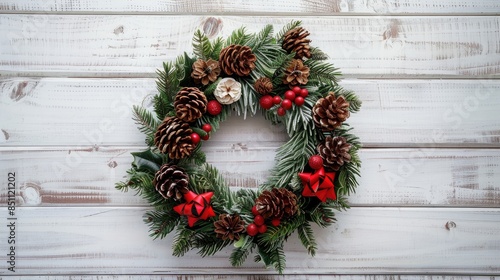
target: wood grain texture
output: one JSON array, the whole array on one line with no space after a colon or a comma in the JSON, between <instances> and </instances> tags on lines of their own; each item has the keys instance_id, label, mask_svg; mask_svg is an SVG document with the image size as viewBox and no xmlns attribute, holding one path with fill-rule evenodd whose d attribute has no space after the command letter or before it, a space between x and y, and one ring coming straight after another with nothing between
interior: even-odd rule
<instances>
[{"instance_id":1,"label":"wood grain texture","mask_svg":"<svg viewBox=\"0 0 500 280\"><path fill-rule=\"evenodd\" d=\"M348 121L355 129L365 147L444 147L448 146L475 147L500 147L500 116L497 112L500 107L500 80L360 80L346 79L341 83L345 88L355 90L363 103L361 111L352 115ZM149 106L152 95L156 94L154 79L98 79L46 78L41 79L13 78L0 80L0 135L0 146L78 146L82 148L115 145L124 146L144 144L144 137L137 129L132 117L132 105ZM229 127L217 133L211 141L240 141L257 136L260 142L282 142L288 139L280 127L274 127L262 119L244 121L240 118L232 117L222 127ZM244 130L237 129L244 126Z\"/></svg>"},{"instance_id":2,"label":"wood grain texture","mask_svg":"<svg viewBox=\"0 0 500 280\"><path fill-rule=\"evenodd\" d=\"M314 228L319 246L315 258L309 257L295 235L286 243L287 259L287 274L355 273L361 271L365 273L401 273L416 274L420 273L453 274L467 273L479 275L498 275L500 268L497 257L500 253L500 211L496 209L484 209L478 210L433 208L424 209L390 208L355 208L337 215L338 224L327 229ZM19 256L18 274L125 274L129 273L144 274L225 274L229 273L248 274L268 274L272 272L249 260L240 268L231 268L227 260L231 247L211 257L202 259L191 251L181 258L171 257L171 237L154 241L147 236L147 226L143 224L141 217L146 208L106 207L78 208L54 208L21 208L17 210L17 226L22 230L16 239L16 245ZM6 249L6 243L2 242L0 248L3 253ZM0 217L5 220L6 211L2 211Z\"/></svg>"},{"instance_id":3,"label":"wood grain texture","mask_svg":"<svg viewBox=\"0 0 500 280\"><path fill-rule=\"evenodd\" d=\"M0 74L13 75L98 77L102 76L143 77L151 76L162 61L174 59L178 55L191 48L192 33L199 28L206 31L212 37L216 35L227 36L235 29L245 25L250 32L258 31L266 24L273 24L278 28L296 17L257 16L253 17L223 16L216 18L202 16L84 15L1 15L0 20L0 48L2 52L0 59ZM311 36L314 46L319 47L331 57L331 61L348 76L385 78L392 77L498 77L500 73L500 50L498 45L499 39L500 18L492 16L476 17L455 16L431 17L427 16L413 17L385 16L373 17L343 16L307 17L300 17L307 29L313 31Z\"/></svg>"},{"instance_id":4,"label":"wood grain texture","mask_svg":"<svg viewBox=\"0 0 500 280\"><path fill-rule=\"evenodd\" d=\"M363 149L360 154L363 163L357 192L349 197L350 204L354 206L461 207L500 207L500 150L464 149ZM112 148L99 148L99 150L73 150L19 151L5 151L0 153L0 175L15 171L17 179L17 201L19 206L31 207L36 206L147 206L145 201L134 195L133 190L125 194L114 189L114 184L123 179L132 161L130 153L135 150ZM251 142L244 145L228 142L202 147L207 155L207 160L218 168L231 188L256 188L264 182L274 164L273 160L275 147L257 147ZM2 185L0 192L0 203L6 204L6 186Z\"/></svg>"},{"instance_id":5,"label":"wood grain texture","mask_svg":"<svg viewBox=\"0 0 500 280\"><path fill-rule=\"evenodd\" d=\"M40 280L128 280L227 280L299 280L307 278L309 280L497 280L499 277L491 276L461 276L455 275L451 276L435 275L351 275L306 275L266 275L262 274L246 275L237 275L233 274L225 275L192 275L194 274L170 275L167 274L159 275L148 274L150 275L97 275L65 276L54 275L50 276L37 276L33 275L25 276L9 276L9 280L19 279Z\"/></svg>"},{"instance_id":6,"label":"wood grain texture","mask_svg":"<svg viewBox=\"0 0 500 280\"><path fill-rule=\"evenodd\" d=\"M416 2L401 0L319 0L309 0L267 1L261 0L248 2L240 0L200 1L189 0L185 1L163 0L159 1L151 0L143 0L139 2L127 1L116 2L109 0L95 2L87 0L77 1L69 1L59 0L55 1L1 0L0 5L0 12L43 12L47 13L68 12L88 12L95 13L102 12L125 13L129 12L187 14L191 13L208 14L234 13L255 14L293 14L297 13L306 14L310 13L319 14L346 13L366 13L370 14L393 13L413 14L424 13L444 13L448 14L457 13L462 14L491 13L500 12L500 4L494 0L477 0L473 1L457 0L441 1L438 6L434 0L424 0Z\"/></svg>"}]
</instances>

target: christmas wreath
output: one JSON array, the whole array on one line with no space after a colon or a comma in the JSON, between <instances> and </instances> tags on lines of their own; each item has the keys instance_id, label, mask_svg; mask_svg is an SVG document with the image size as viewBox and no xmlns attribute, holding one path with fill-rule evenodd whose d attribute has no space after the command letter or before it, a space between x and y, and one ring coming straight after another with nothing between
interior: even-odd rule
<instances>
[{"instance_id":1,"label":"christmas wreath","mask_svg":"<svg viewBox=\"0 0 500 280\"><path fill-rule=\"evenodd\" d=\"M162 69L157 71L157 84L158 94L154 96L152 108L134 106L134 118L141 132L145 133L148 147L145 151L132 153L134 159L126 180L115 185L121 191L133 189L150 203L152 209L145 214L145 221L150 227L150 236L161 239L174 230L173 255L181 256L191 249L198 249L201 256L210 256L233 243L234 248L229 258L232 266L240 266L251 253L255 252L254 260L273 267L281 273L285 267L284 243L294 231L309 253L314 256L317 246L311 225L315 223L321 227L327 227L335 222L335 212L349 208L345 197L356 189L360 165L358 154L360 143L345 121L354 112L359 110L361 103L354 93L339 87L337 77L341 74L327 59L327 55L318 48L310 46L309 32L304 29L298 20L286 25L273 37L273 26L269 25L258 33L250 34L243 27L235 31L226 39L218 38L212 41L200 31L195 32L193 40L194 56L184 53L174 61L164 63ZM232 112L247 116L260 112L274 124L284 124L290 140L277 149L274 167L268 179L257 190L244 188L232 192L216 168L207 163L201 146Z\"/></svg>"}]
</instances>

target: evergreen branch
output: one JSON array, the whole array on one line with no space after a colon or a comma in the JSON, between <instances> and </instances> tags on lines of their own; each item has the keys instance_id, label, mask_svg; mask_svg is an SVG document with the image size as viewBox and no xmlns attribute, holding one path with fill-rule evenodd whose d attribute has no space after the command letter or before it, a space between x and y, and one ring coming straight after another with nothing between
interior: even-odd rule
<instances>
[{"instance_id":1,"label":"evergreen branch","mask_svg":"<svg viewBox=\"0 0 500 280\"><path fill-rule=\"evenodd\" d=\"M229 258L232 266L241 266L247 258L248 256L256 245L248 235L246 235L244 241L243 245L234 249Z\"/></svg>"},{"instance_id":2,"label":"evergreen branch","mask_svg":"<svg viewBox=\"0 0 500 280\"><path fill-rule=\"evenodd\" d=\"M146 142L150 148L154 142L154 135L159 124L159 122L156 118L151 112L144 108L140 106L134 105L133 108L133 119L138 126L138 128L142 133L146 134Z\"/></svg>"},{"instance_id":3,"label":"evergreen branch","mask_svg":"<svg viewBox=\"0 0 500 280\"><path fill-rule=\"evenodd\" d=\"M362 103L360 99L358 97L354 92L350 90L341 89L336 91L336 96L344 96L344 97L349 104L349 111L352 113L358 112L360 110Z\"/></svg>"},{"instance_id":4,"label":"evergreen branch","mask_svg":"<svg viewBox=\"0 0 500 280\"><path fill-rule=\"evenodd\" d=\"M270 262L278 273L281 275L286 267L286 257L283 248L283 242L281 242L281 243L275 250L271 251L268 252Z\"/></svg>"},{"instance_id":5,"label":"evergreen branch","mask_svg":"<svg viewBox=\"0 0 500 280\"><path fill-rule=\"evenodd\" d=\"M198 254L203 257L210 256L220 251L225 247L229 245L233 241L229 240L223 240L214 236L213 234L210 235L197 233L193 242L195 248L199 248Z\"/></svg>"},{"instance_id":6,"label":"evergreen branch","mask_svg":"<svg viewBox=\"0 0 500 280\"><path fill-rule=\"evenodd\" d=\"M226 46L233 45L246 45L248 42L252 37L252 35L246 33L246 31L245 27L241 27L241 28L234 30L230 36L226 39Z\"/></svg>"},{"instance_id":7,"label":"evergreen branch","mask_svg":"<svg viewBox=\"0 0 500 280\"><path fill-rule=\"evenodd\" d=\"M224 40L220 37L218 37L212 44L212 46L209 59L210 58L214 60L219 60L220 53L224 46Z\"/></svg>"},{"instance_id":8,"label":"evergreen branch","mask_svg":"<svg viewBox=\"0 0 500 280\"><path fill-rule=\"evenodd\" d=\"M270 43L272 39L273 27L272 25L268 24L257 34L249 41L247 45L251 48L254 53L256 52L263 46Z\"/></svg>"},{"instance_id":9,"label":"evergreen branch","mask_svg":"<svg viewBox=\"0 0 500 280\"><path fill-rule=\"evenodd\" d=\"M333 83L336 84L338 80L337 77L341 74L338 70L338 68L335 68L332 64L327 61L316 60L308 59L304 63L309 69L309 84L313 83L319 85L325 84L329 84Z\"/></svg>"},{"instance_id":10,"label":"evergreen branch","mask_svg":"<svg viewBox=\"0 0 500 280\"><path fill-rule=\"evenodd\" d=\"M276 37L277 43L281 45L283 41L284 35L289 31L301 25L303 23L300 21L291 21L291 22L284 26L281 31L277 33Z\"/></svg>"},{"instance_id":11,"label":"evergreen branch","mask_svg":"<svg viewBox=\"0 0 500 280\"><path fill-rule=\"evenodd\" d=\"M194 234L193 230L190 229L186 227L178 226L177 231L173 241L172 247L173 251L173 255L178 257L182 256L192 248L192 241Z\"/></svg>"},{"instance_id":12,"label":"evergreen branch","mask_svg":"<svg viewBox=\"0 0 500 280\"><path fill-rule=\"evenodd\" d=\"M210 41L206 35L199 30L197 30L194 34L192 46L193 46L193 53L199 58L203 60L208 60L209 57L211 57L212 51L213 49L211 44Z\"/></svg>"},{"instance_id":13,"label":"evergreen branch","mask_svg":"<svg viewBox=\"0 0 500 280\"><path fill-rule=\"evenodd\" d=\"M161 239L174 230L178 223L179 223L180 217L178 214L171 209L165 209L161 210L154 210L146 212L144 221L149 225L150 231L150 235L155 239L159 238Z\"/></svg>"},{"instance_id":14,"label":"evergreen branch","mask_svg":"<svg viewBox=\"0 0 500 280\"><path fill-rule=\"evenodd\" d=\"M310 48L311 58L309 59L316 60L325 60L329 59L328 55L318 48L316 47L312 47Z\"/></svg>"},{"instance_id":15,"label":"evergreen branch","mask_svg":"<svg viewBox=\"0 0 500 280\"><path fill-rule=\"evenodd\" d=\"M316 146L315 142L316 136L316 131L304 131L297 131L290 139L290 140L283 145L277 150L276 157L277 164L272 170L267 182L261 186L264 189L277 188L286 187L297 174L307 163L310 156L315 153Z\"/></svg>"},{"instance_id":16,"label":"evergreen branch","mask_svg":"<svg viewBox=\"0 0 500 280\"><path fill-rule=\"evenodd\" d=\"M278 245L283 243L281 242L289 237L293 232L305 222L305 216L297 214L296 215L283 222L277 227L270 226L266 232L260 235L257 241L260 247L267 248L267 250L273 250L280 246Z\"/></svg>"},{"instance_id":17,"label":"evergreen branch","mask_svg":"<svg viewBox=\"0 0 500 280\"><path fill-rule=\"evenodd\" d=\"M301 242L308 251L308 253L312 256L314 256L317 248L317 246L312 229L308 222L305 222L297 228L297 232L300 240Z\"/></svg>"}]
</instances>

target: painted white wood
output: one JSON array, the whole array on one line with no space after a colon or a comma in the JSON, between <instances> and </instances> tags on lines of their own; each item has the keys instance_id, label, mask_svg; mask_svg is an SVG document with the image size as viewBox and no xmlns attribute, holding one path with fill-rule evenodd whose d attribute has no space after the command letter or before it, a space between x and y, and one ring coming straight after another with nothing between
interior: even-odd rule
<instances>
[{"instance_id":1,"label":"painted white wood","mask_svg":"<svg viewBox=\"0 0 500 280\"><path fill-rule=\"evenodd\" d=\"M315 228L319 248L314 258L309 257L294 234L285 245L287 253L287 274L364 273L414 273L496 275L500 272L499 256L500 213L499 209L479 209L475 210L430 208L366 208L360 207L338 214L338 222L336 226L325 229ZM192 251L182 258L171 257L171 237L154 241L147 236L147 226L141 221L145 208L110 207L74 208L59 207L55 208L21 208L17 210L17 225L19 230L16 240L18 259L17 274L175 274L179 273L198 274L268 274L272 272L253 262L251 258L240 268L232 268L227 260L231 247L209 258L201 258ZM1 242L0 249L4 253L8 244ZM1 211L0 217L5 221L6 211Z\"/></svg>"},{"instance_id":2,"label":"painted white wood","mask_svg":"<svg viewBox=\"0 0 500 280\"><path fill-rule=\"evenodd\" d=\"M363 162L357 192L349 197L350 204L354 206L384 206L496 207L500 207L500 150L477 149L364 149L359 153ZM84 207L103 206L147 206L146 202L134 195L134 190L124 194L114 189L114 183L124 179L132 161L130 153L135 150L115 148L99 148L99 150L48 150L6 151L0 153L0 175L15 171L17 179L17 201L19 206L80 206ZM203 146L208 161L218 168L231 188L256 188L264 182L274 164L273 160L275 147L259 147L253 142L248 142L238 145L232 142ZM0 204L6 204L6 185L0 188Z\"/></svg>"},{"instance_id":3,"label":"painted white wood","mask_svg":"<svg viewBox=\"0 0 500 280\"><path fill-rule=\"evenodd\" d=\"M84 148L113 145L144 145L144 136L137 129L132 117L132 105L142 104L149 106L151 98L156 92L155 79L99 79L45 78L41 79L14 78L0 80L0 146L78 146ZM363 103L361 111L352 115L348 122L355 130L365 147L395 146L400 147L419 147L452 146L475 147L479 146L500 147L500 116L497 112L500 107L500 82L495 80L362 80L348 79L340 82L345 88L355 90ZM232 117L221 126L227 128L215 134L210 141L224 141L243 142L256 137L264 146L266 142L280 142L288 140L281 127L275 127L261 118L256 120Z\"/></svg>"},{"instance_id":4,"label":"painted white wood","mask_svg":"<svg viewBox=\"0 0 500 280\"><path fill-rule=\"evenodd\" d=\"M0 72L4 75L68 76L87 77L112 76L116 77L151 76L163 61L173 59L182 52L191 50L192 34L198 27L208 32L210 36L220 35L226 37L235 29L245 25L250 32L258 31L266 24L274 24L278 30L284 24L298 17L254 16L250 17L232 16L222 16L216 20L203 16L88 15L1 15L0 20L0 48L3 54L0 58ZM491 16L477 17L455 16L444 16L440 17L424 16L411 17L391 16L382 17L346 16L305 17L300 17L305 28L312 31L311 38L314 46L319 47L331 56L331 61L347 75L367 77L498 77L500 70L500 56L498 49L500 17Z\"/></svg>"},{"instance_id":5,"label":"painted white wood","mask_svg":"<svg viewBox=\"0 0 500 280\"><path fill-rule=\"evenodd\" d=\"M84 0L80 1L64 1L2 0L0 6L0 12L41 12L51 13L60 12L111 12L120 13L124 12L171 13L177 14L182 13L212 14L229 13L260 14L293 14L298 13L305 14L312 13L317 14L346 13L367 13L371 14L392 13L406 13L410 14L421 13L455 13L464 14L500 12L500 4L494 0L475 0L471 1L459 0L442 0L437 6L435 1L429 0L424 0L416 2L401 0L308 0L266 1L262 0L246 1L239 0L199 1L187 0L181 1L163 0L122 1L118 2L109 0L99 1Z\"/></svg>"},{"instance_id":6,"label":"painted white wood","mask_svg":"<svg viewBox=\"0 0 500 280\"><path fill-rule=\"evenodd\" d=\"M9 280L19 279L42 280L73 280L77 279L84 280L155 280L223 280L277 280L281 279L286 280L300 280L306 277L303 275L238 275L233 274L227 275L192 275L187 274L179 275L170 275L166 274L160 275L154 275L151 274L147 275L83 275L76 278L73 276L14 276L9 276ZM495 280L499 277L491 276L455 276L410 275L351 275L307 275L307 280L322 280L326 279L331 280L392 280L396 279L407 280Z\"/></svg>"}]
</instances>

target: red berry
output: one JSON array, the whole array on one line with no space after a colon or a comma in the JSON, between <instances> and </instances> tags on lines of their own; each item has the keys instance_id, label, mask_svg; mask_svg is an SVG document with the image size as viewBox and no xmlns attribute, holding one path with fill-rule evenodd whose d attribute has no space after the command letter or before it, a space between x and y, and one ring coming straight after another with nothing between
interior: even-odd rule
<instances>
[{"instance_id":1,"label":"red berry","mask_svg":"<svg viewBox=\"0 0 500 280\"><path fill-rule=\"evenodd\" d=\"M286 110L284 108L280 107L277 109L277 112L278 116L284 116L286 114Z\"/></svg>"},{"instance_id":2,"label":"red berry","mask_svg":"<svg viewBox=\"0 0 500 280\"><path fill-rule=\"evenodd\" d=\"M253 236L257 235L258 231L258 227L253 223L252 223L248 225L246 229L248 235Z\"/></svg>"},{"instance_id":3,"label":"red berry","mask_svg":"<svg viewBox=\"0 0 500 280\"><path fill-rule=\"evenodd\" d=\"M299 94L301 92L301 88L298 86L296 86L292 88L292 91L297 94Z\"/></svg>"},{"instance_id":4,"label":"red berry","mask_svg":"<svg viewBox=\"0 0 500 280\"><path fill-rule=\"evenodd\" d=\"M254 222L257 226L259 226L263 225L265 221L264 220L263 216L259 215L257 215L256 217L255 215Z\"/></svg>"},{"instance_id":5,"label":"red berry","mask_svg":"<svg viewBox=\"0 0 500 280\"><path fill-rule=\"evenodd\" d=\"M300 94L301 97L305 98L307 97L309 93L307 89L306 88L302 88L304 89L301 89Z\"/></svg>"},{"instance_id":6,"label":"red berry","mask_svg":"<svg viewBox=\"0 0 500 280\"><path fill-rule=\"evenodd\" d=\"M286 110L288 110L292 108L292 101L288 99L286 99L282 101L281 107Z\"/></svg>"},{"instance_id":7,"label":"red berry","mask_svg":"<svg viewBox=\"0 0 500 280\"><path fill-rule=\"evenodd\" d=\"M251 210L253 215L255 216L260 215L255 205L251 208L253 209Z\"/></svg>"},{"instance_id":8,"label":"red berry","mask_svg":"<svg viewBox=\"0 0 500 280\"><path fill-rule=\"evenodd\" d=\"M297 96L294 101L294 103L298 106L302 106L305 102L304 98L300 96Z\"/></svg>"},{"instance_id":9,"label":"red berry","mask_svg":"<svg viewBox=\"0 0 500 280\"><path fill-rule=\"evenodd\" d=\"M261 97L259 101L262 108L266 109L267 110L271 108L274 104L273 101L273 97L269 95L265 95Z\"/></svg>"},{"instance_id":10,"label":"red berry","mask_svg":"<svg viewBox=\"0 0 500 280\"><path fill-rule=\"evenodd\" d=\"M317 170L323 167L323 160L321 156L317 155L314 155L309 158L309 165L312 169Z\"/></svg>"},{"instance_id":11,"label":"red berry","mask_svg":"<svg viewBox=\"0 0 500 280\"><path fill-rule=\"evenodd\" d=\"M266 232L267 230L267 226L264 224L258 227L258 232L262 234Z\"/></svg>"},{"instance_id":12,"label":"red berry","mask_svg":"<svg viewBox=\"0 0 500 280\"><path fill-rule=\"evenodd\" d=\"M275 105L280 104L282 100L280 96L274 96L273 98L273 102Z\"/></svg>"},{"instance_id":13,"label":"red berry","mask_svg":"<svg viewBox=\"0 0 500 280\"><path fill-rule=\"evenodd\" d=\"M222 104L215 100L212 100L208 102L207 106L207 110L209 114L215 116L221 113L222 109Z\"/></svg>"},{"instance_id":14,"label":"red berry","mask_svg":"<svg viewBox=\"0 0 500 280\"><path fill-rule=\"evenodd\" d=\"M201 137L201 139L205 141L209 139L210 137L208 133L207 134Z\"/></svg>"},{"instance_id":15,"label":"red berry","mask_svg":"<svg viewBox=\"0 0 500 280\"><path fill-rule=\"evenodd\" d=\"M277 219L273 219L271 222L272 225L276 227L279 226L280 222L280 220L276 218Z\"/></svg>"},{"instance_id":16,"label":"red berry","mask_svg":"<svg viewBox=\"0 0 500 280\"><path fill-rule=\"evenodd\" d=\"M295 99L296 93L293 91L291 90L289 90L285 92L284 97L286 99L293 101Z\"/></svg>"},{"instance_id":17,"label":"red berry","mask_svg":"<svg viewBox=\"0 0 500 280\"><path fill-rule=\"evenodd\" d=\"M212 126L209 124L207 123L202 125L202 130L203 130L208 133L212 130Z\"/></svg>"},{"instance_id":18,"label":"red berry","mask_svg":"<svg viewBox=\"0 0 500 280\"><path fill-rule=\"evenodd\" d=\"M197 144L200 142L200 138L199 134L195 133L191 133L191 135L190 135L192 143L196 145Z\"/></svg>"}]
</instances>

